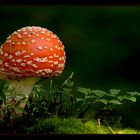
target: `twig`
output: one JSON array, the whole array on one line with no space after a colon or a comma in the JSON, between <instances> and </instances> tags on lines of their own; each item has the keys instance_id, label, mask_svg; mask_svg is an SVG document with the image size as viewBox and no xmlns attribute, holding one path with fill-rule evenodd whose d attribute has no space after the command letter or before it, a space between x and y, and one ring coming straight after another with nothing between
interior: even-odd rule
<instances>
[{"instance_id":1,"label":"twig","mask_svg":"<svg viewBox=\"0 0 140 140\"><path fill-rule=\"evenodd\" d=\"M74 72L72 72L70 76L66 79L60 87L60 90L71 78L72 80L72 78L74 74Z\"/></svg>"},{"instance_id":2,"label":"twig","mask_svg":"<svg viewBox=\"0 0 140 140\"><path fill-rule=\"evenodd\" d=\"M111 132L113 134L115 134L115 132L109 125L107 121L105 121L106 124L108 128Z\"/></svg>"}]
</instances>

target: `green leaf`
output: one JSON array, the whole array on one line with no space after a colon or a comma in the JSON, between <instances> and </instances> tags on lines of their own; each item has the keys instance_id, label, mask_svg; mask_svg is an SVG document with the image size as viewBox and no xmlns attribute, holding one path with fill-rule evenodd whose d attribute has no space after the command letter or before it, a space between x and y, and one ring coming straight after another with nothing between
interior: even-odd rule
<instances>
[{"instance_id":1,"label":"green leaf","mask_svg":"<svg viewBox=\"0 0 140 140\"><path fill-rule=\"evenodd\" d=\"M116 100L111 100L107 102L110 103L111 103L115 105L120 105L122 103L120 101Z\"/></svg>"},{"instance_id":2,"label":"green leaf","mask_svg":"<svg viewBox=\"0 0 140 140\"><path fill-rule=\"evenodd\" d=\"M94 102L97 98L98 97L92 96L86 96L85 98L85 102Z\"/></svg>"},{"instance_id":3,"label":"green leaf","mask_svg":"<svg viewBox=\"0 0 140 140\"><path fill-rule=\"evenodd\" d=\"M129 97L128 99L133 102L136 102L136 97Z\"/></svg>"},{"instance_id":4,"label":"green leaf","mask_svg":"<svg viewBox=\"0 0 140 140\"><path fill-rule=\"evenodd\" d=\"M109 98L116 98L116 95L114 94L108 93L104 95L106 96L104 97Z\"/></svg>"},{"instance_id":5,"label":"green leaf","mask_svg":"<svg viewBox=\"0 0 140 140\"><path fill-rule=\"evenodd\" d=\"M64 86L63 91L63 93L68 93L72 91L72 89L70 88L65 88Z\"/></svg>"},{"instance_id":6,"label":"green leaf","mask_svg":"<svg viewBox=\"0 0 140 140\"><path fill-rule=\"evenodd\" d=\"M85 101L81 98L77 98L75 104L74 102L74 107L77 108L81 107L84 102Z\"/></svg>"},{"instance_id":7,"label":"green leaf","mask_svg":"<svg viewBox=\"0 0 140 140\"><path fill-rule=\"evenodd\" d=\"M106 105L107 105L107 100L105 99L99 99L101 100L97 100L100 102Z\"/></svg>"},{"instance_id":8,"label":"green leaf","mask_svg":"<svg viewBox=\"0 0 140 140\"><path fill-rule=\"evenodd\" d=\"M125 100L129 100L133 102L136 102L136 97L129 97L125 95L126 96L118 96L117 98L121 101Z\"/></svg>"},{"instance_id":9,"label":"green leaf","mask_svg":"<svg viewBox=\"0 0 140 140\"><path fill-rule=\"evenodd\" d=\"M106 96L106 92L105 92L101 90L92 90L91 92L95 94L96 96L100 98L104 96L105 94Z\"/></svg>"},{"instance_id":10,"label":"green leaf","mask_svg":"<svg viewBox=\"0 0 140 140\"><path fill-rule=\"evenodd\" d=\"M85 94L86 95L92 91L88 88L77 87L77 91L78 91Z\"/></svg>"},{"instance_id":11,"label":"green leaf","mask_svg":"<svg viewBox=\"0 0 140 140\"><path fill-rule=\"evenodd\" d=\"M76 98L77 103L78 102L80 101L84 102L85 101L81 98Z\"/></svg>"},{"instance_id":12,"label":"green leaf","mask_svg":"<svg viewBox=\"0 0 140 140\"><path fill-rule=\"evenodd\" d=\"M69 81L67 84L68 87L72 88L74 86L74 82L73 81Z\"/></svg>"},{"instance_id":13,"label":"green leaf","mask_svg":"<svg viewBox=\"0 0 140 140\"><path fill-rule=\"evenodd\" d=\"M120 93L120 90L118 89L111 89L109 90L112 95L116 95Z\"/></svg>"},{"instance_id":14,"label":"green leaf","mask_svg":"<svg viewBox=\"0 0 140 140\"><path fill-rule=\"evenodd\" d=\"M138 92L127 92L127 94L129 94L131 96L140 96L140 93Z\"/></svg>"},{"instance_id":15,"label":"green leaf","mask_svg":"<svg viewBox=\"0 0 140 140\"><path fill-rule=\"evenodd\" d=\"M127 99L127 96L125 95L123 96L119 96L116 98L120 100L118 101L121 101Z\"/></svg>"}]
</instances>

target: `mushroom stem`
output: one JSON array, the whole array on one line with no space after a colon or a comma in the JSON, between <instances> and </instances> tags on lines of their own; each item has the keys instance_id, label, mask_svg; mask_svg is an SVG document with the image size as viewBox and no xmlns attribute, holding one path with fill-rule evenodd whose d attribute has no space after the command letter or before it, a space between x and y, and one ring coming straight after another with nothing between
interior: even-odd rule
<instances>
[{"instance_id":1,"label":"mushroom stem","mask_svg":"<svg viewBox=\"0 0 140 140\"><path fill-rule=\"evenodd\" d=\"M39 78L33 77L35 78L29 78L21 79L18 81L19 80L15 80L11 81L9 87L8 87L12 93L7 94L6 97L6 104L12 105L13 103L12 103L14 99L14 103L14 104L19 103L19 108L20 106L23 110L24 109L27 102L29 96L32 90L35 83L39 80L41 79ZM23 99L25 99L24 102L19 102Z\"/></svg>"}]
</instances>

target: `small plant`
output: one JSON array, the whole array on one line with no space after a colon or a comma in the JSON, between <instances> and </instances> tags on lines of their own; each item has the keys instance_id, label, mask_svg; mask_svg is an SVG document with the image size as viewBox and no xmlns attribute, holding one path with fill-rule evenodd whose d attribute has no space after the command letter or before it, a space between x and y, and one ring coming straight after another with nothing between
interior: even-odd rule
<instances>
[{"instance_id":1,"label":"small plant","mask_svg":"<svg viewBox=\"0 0 140 140\"><path fill-rule=\"evenodd\" d=\"M136 92L128 92L124 93L119 91L121 90L117 89L110 89L109 92L107 92L100 90L92 90L88 88L79 87L78 86L77 91L83 94L77 98L77 102L80 102L80 107L81 105L83 109L85 106L85 109L81 111L80 115L85 115L88 111L88 115L91 114L91 116L95 114L97 115L98 123L100 127L101 121L101 117L104 118L105 123L108 125L109 125L108 123L109 119L107 118L111 118L110 121L112 118L111 124L114 121L112 115L110 114L115 108L119 107L119 106L127 101L137 102L136 101L136 97L139 96L140 96L140 93ZM120 117L118 116L117 115L118 119L120 120Z\"/></svg>"}]
</instances>

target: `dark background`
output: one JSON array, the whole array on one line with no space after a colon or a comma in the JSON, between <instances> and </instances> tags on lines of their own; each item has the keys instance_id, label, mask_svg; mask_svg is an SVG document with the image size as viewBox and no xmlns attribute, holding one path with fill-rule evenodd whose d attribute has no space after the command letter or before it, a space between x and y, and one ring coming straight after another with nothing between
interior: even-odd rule
<instances>
[{"instance_id":1,"label":"dark background","mask_svg":"<svg viewBox=\"0 0 140 140\"><path fill-rule=\"evenodd\" d=\"M120 89L125 92L128 91L136 91L140 92L140 54L140 7L134 6L91 6L89 5L83 6L69 5L71 6L59 5L38 5L0 5L0 44L2 44L8 36L18 29L27 26L39 26L47 28L57 34L65 46L67 58L65 69L61 76L62 79L66 78L73 70L74 74L74 78L75 86L79 86L108 91L108 90L113 88ZM140 99L138 99L136 103L130 103L121 108L120 111L126 120L125 119L125 123L129 126L140 128L140 114L139 110L140 104ZM3 87L4 81L0 80L0 84L1 91Z\"/></svg>"}]
</instances>

